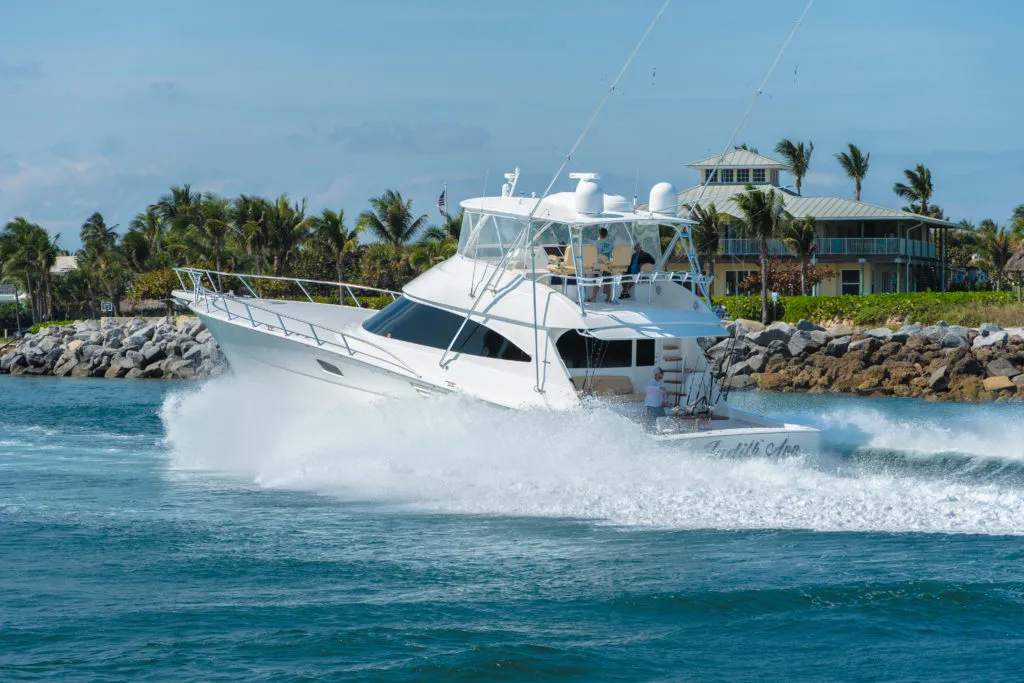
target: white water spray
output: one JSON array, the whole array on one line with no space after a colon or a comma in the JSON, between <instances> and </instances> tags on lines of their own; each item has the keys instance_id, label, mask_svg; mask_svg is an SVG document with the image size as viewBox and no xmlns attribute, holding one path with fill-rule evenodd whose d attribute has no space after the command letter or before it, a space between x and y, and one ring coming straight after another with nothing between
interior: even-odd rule
<instances>
[{"instance_id":1,"label":"white water spray","mask_svg":"<svg viewBox=\"0 0 1024 683\"><path fill-rule=\"evenodd\" d=\"M622 525L698 529L802 528L825 531L902 531L1024 534L1024 490L1003 485L879 472L831 470L804 458L732 460L703 457L681 452L677 445L652 443L637 425L607 409L582 410L569 414L506 411L455 398L429 401L358 403L334 394L319 398L257 386L235 379L221 379L168 399L163 414L174 469L219 471L266 487L316 491L349 500L372 501L428 511L584 518ZM881 447L908 439L907 429L854 414L849 420L866 433L867 446ZM828 420L843 421L831 411Z\"/></svg>"}]
</instances>

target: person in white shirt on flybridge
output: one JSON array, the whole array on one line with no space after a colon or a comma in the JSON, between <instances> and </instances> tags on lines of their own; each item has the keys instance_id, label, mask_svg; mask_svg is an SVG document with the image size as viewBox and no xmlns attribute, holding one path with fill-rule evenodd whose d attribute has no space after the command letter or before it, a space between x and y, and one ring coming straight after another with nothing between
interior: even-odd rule
<instances>
[{"instance_id":1,"label":"person in white shirt on flybridge","mask_svg":"<svg viewBox=\"0 0 1024 683\"><path fill-rule=\"evenodd\" d=\"M660 367L655 367L653 380L648 384L644 403L645 407L645 417L648 422L653 423L657 418L666 416L664 407L664 403L667 398L668 394L664 387L663 381L664 373Z\"/></svg>"}]
</instances>

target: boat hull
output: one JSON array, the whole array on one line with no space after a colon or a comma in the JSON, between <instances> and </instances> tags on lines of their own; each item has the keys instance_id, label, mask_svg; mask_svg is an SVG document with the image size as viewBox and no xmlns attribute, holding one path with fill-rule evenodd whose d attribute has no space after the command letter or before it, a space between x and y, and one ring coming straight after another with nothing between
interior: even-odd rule
<instances>
[{"instance_id":1,"label":"boat hull","mask_svg":"<svg viewBox=\"0 0 1024 683\"><path fill-rule=\"evenodd\" d=\"M325 348L304 343L300 338L286 338L279 335L265 333L251 327L242 326L196 311L198 315L220 345L236 375L272 381L313 381L318 388L325 388L329 385L360 394L367 398L389 397L398 398L424 397L451 393L443 388L418 380L414 377L372 365Z\"/></svg>"},{"instance_id":2,"label":"boat hull","mask_svg":"<svg viewBox=\"0 0 1024 683\"><path fill-rule=\"evenodd\" d=\"M790 424L780 424L776 427L760 427L737 429L708 430L685 433L663 434L651 434L652 438L658 441L674 443L689 451L710 456L743 458L754 457L767 457L771 458L794 457L819 452L821 448L821 436L818 430L800 425Z\"/></svg>"}]
</instances>

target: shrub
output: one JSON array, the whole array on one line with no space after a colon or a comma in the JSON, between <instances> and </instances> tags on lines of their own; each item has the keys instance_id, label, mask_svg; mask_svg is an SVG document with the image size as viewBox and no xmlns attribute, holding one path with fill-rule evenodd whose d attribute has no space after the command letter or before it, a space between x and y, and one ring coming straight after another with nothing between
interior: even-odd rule
<instances>
[{"instance_id":1,"label":"shrub","mask_svg":"<svg viewBox=\"0 0 1024 683\"><path fill-rule=\"evenodd\" d=\"M29 328L28 333L35 334L44 328L51 326L63 326L72 325L78 321L73 320L58 320L54 321L49 321L36 323Z\"/></svg>"},{"instance_id":2,"label":"shrub","mask_svg":"<svg viewBox=\"0 0 1024 683\"><path fill-rule=\"evenodd\" d=\"M849 320L858 325L881 324L896 318L929 324L941 319L956 318L964 324L976 325L986 320L975 320L971 312L985 310L980 307L1019 307L1012 292L922 292L916 293L827 296L801 296L779 297L775 319L793 323L802 318L814 321ZM758 296L734 296L717 298L733 318L760 319L760 300Z\"/></svg>"}]
</instances>

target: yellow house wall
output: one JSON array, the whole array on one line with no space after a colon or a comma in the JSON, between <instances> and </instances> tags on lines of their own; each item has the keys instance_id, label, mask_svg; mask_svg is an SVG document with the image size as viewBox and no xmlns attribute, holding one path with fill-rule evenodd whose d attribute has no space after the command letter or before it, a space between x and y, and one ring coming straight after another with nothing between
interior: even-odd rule
<instances>
[{"instance_id":1,"label":"yellow house wall","mask_svg":"<svg viewBox=\"0 0 1024 683\"><path fill-rule=\"evenodd\" d=\"M862 293L871 293L871 285L873 276L872 263L860 263L853 261L851 262L833 263L825 264L835 271L835 277L830 281L823 282L819 285L818 294L823 295L840 295L842 270L857 270L862 272L861 289ZM712 287L712 296L725 296L726 273L730 271L752 271L759 268L758 264L724 263L716 263L714 271L715 277Z\"/></svg>"}]
</instances>

